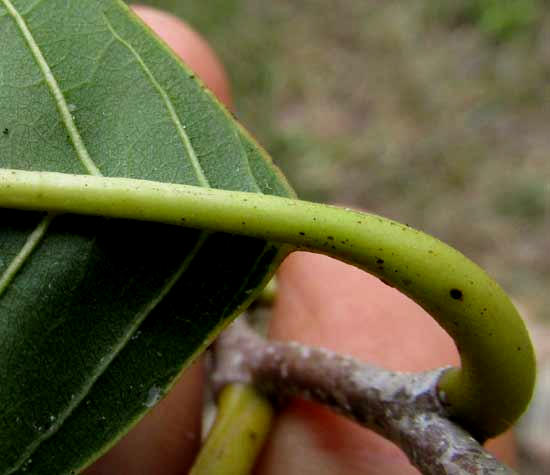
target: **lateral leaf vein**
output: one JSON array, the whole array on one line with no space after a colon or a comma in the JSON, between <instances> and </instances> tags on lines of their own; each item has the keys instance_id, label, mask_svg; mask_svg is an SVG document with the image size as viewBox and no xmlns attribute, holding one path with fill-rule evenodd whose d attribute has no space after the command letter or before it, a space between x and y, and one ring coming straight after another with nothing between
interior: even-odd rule
<instances>
[{"instance_id":1,"label":"lateral leaf vein","mask_svg":"<svg viewBox=\"0 0 550 475\"><path fill-rule=\"evenodd\" d=\"M187 153L188 157L191 162L197 178L201 186L206 187L211 187L202 167L183 124L181 122L176 111L173 103L169 96L162 86L157 80L137 50L116 31L108 18L104 16L107 26L115 38L130 51L135 58L137 62L144 72L150 82L159 94L169 114L169 116L175 127L178 135Z\"/></svg>"},{"instance_id":2,"label":"lateral leaf vein","mask_svg":"<svg viewBox=\"0 0 550 475\"><path fill-rule=\"evenodd\" d=\"M93 175L101 176L101 173L89 154L87 150L69 109L68 104L55 77L42 52L31 32L23 16L19 13L10 0L1 0L8 12L12 17L27 43L32 54L35 59L48 87L53 95L59 112L70 137L78 157L81 161L88 172Z\"/></svg>"}]
</instances>

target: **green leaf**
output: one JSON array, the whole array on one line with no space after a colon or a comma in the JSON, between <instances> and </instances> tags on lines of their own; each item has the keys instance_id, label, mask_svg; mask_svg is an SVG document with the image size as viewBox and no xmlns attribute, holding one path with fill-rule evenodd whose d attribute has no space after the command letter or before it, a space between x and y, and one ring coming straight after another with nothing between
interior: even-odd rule
<instances>
[{"instance_id":1,"label":"green leaf","mask_svg":"<svg viewBox=\"0 0 550 475\"><path fill-rule=\"evenodd\" d=\"M0 233L0 473L68 474L91 462L117 440L164 394L180 373L230 319L247 305L284 255L287 248L262 240L157 224L70 215L60 216L2 209ZM0 0L0 167L124 177L290 196L293 192L265 154L168 49L118 0Z\"/></svg>"}]
</instances>

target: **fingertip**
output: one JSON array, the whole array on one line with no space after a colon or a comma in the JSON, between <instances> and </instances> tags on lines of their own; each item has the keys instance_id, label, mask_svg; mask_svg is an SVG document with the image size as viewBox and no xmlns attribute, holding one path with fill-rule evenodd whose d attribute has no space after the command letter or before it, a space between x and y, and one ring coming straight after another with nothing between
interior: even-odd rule
<instances>
[{"instance_id":1,"label":"fingertip","mask_svg":"<svg viewBox=\"0 0 550 475\"><path fill-rule=\"evenodd\" d=\"M367 362L397 371L421 371L459 363L457 350L452 340L426 312L410 299L382 282L377 278L355 267L325 256L301 252L297 252L288 257L281 267L278 276L279 290L271 326L271 335L278 339L300 341L311 346L319 346L355 357Z\"/></svg>"},{"instance_id":2,"label":"fingertip","mask_svg":"<svg viewBox=\"0 0 550 475\"><path fill-rule=\"evenodd\" d=\"M230 108L232 103L229 82L221 62L206 40L183 21L165 12L143 5L136 5L131 7L135 12L161 39L166 42L175 53L187 64L226 107Z\"/></svg>"},{"instance_id":3,"label":"fingertip","mask_svg":"<svg viewBox=\"0 0 550 475\"><path fill-rule=\"evenodd\" d=\"M489 440L485 445L485 448L499 460L511 467L517 467L518 463L517 450L517 446L513 430L510 430L494 439Z\"/></svg>"}]
</instances>

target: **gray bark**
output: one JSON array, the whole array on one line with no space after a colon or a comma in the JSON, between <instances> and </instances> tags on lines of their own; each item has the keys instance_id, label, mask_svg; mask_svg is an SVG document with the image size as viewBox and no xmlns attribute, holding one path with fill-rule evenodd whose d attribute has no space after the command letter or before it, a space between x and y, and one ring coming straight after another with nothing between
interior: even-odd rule
<instances>
[{"instance_id":1,"label":"gray bark","mask_svg":"<svg viewBox=\"0 0 550 475\"><path fill-rule=\"evenodd\" d=\"M326 350L312 348L296 343L285 343L265 340L250 329L244 321L238 320L222 334L215 345L213 381L214 389L219 389L229 383L244 383L253 384L274 397L297 396L322 404L392 441L405 452L411 463L424 474L436 475L497 474L510 475L516 473L498 461L464 430L450 420L438 396L438 381L445 368L423 373L402 373L388 371Z\"/></svg>"}]
</instances>

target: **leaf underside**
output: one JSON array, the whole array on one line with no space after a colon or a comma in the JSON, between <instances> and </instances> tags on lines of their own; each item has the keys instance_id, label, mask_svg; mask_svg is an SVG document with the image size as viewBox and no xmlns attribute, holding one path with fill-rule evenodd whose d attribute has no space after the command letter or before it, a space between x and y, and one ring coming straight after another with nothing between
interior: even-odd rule
<instances>
[{"instance_id":1,"label":"leaf underside","mask_svg":"<svg viewBox=\"0 0 550 475\"><path fill-rule=\"evenodd\" d=\"M227 321L246 305L273 271L285 251L279 245L255 239L156 224L69 215L55 216L2 209L0 225L0 473L51 474L74 472L95 459L127 431L171 385L182 370ZM0 167L125 177L291 196L292 191L264 153L169 50L117 0L0 0Z\"/></svg>"}]
</instances>

